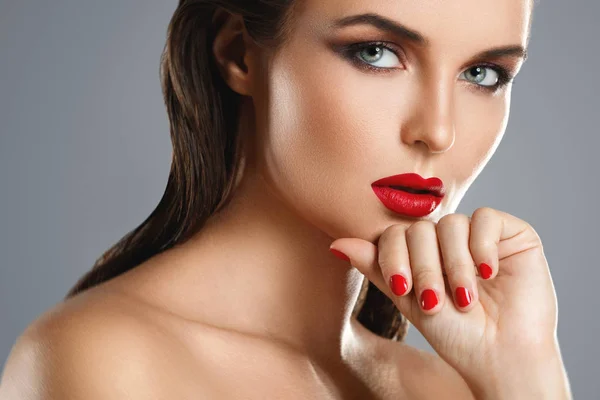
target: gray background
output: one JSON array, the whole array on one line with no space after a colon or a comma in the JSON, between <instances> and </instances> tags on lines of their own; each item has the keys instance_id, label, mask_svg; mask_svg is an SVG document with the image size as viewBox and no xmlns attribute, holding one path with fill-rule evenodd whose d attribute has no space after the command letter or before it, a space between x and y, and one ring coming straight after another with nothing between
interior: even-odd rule
<instances>
[{"instance_id":1,"label":"gray background","mask_svg":"<svg viewBox=\"0 0 600 400\"><path fill-rule=\"evenodd\" d=\"M58 302L104 250L144 220L157 204L165 188L171 153L167 116L162 102L158 73L159 57L165 40L166 28L177 1L151 0L55 1L1 0L0 5L0 275L0 361L4 363L15 340L31 321ZM600 2L542 0L535 11L529 59L515 82L510 119L506 134L496 153L467 194L457 212L469 214L482 205L509 212L531 223L542 238L559 300L559 340L575 397L581 399L600 398L599 360L600 323L597 316L600 303L597 288L600 276L598 257L598 183L600 139L597 124L599 110L598 47ZM407 341L414 346L433 351L415 328L411 327Z\"/></svg>"}]
</instances>

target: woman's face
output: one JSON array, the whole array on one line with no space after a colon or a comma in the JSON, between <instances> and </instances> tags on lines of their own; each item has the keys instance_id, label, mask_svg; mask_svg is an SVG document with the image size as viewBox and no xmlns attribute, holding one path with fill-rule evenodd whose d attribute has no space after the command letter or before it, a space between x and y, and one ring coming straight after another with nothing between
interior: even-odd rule
<instances>
[{"instance_id":1,"label":"woman's face","mask_svg":"<svg viewBox=\"0 0 600 400\"><path fill-rule=\"evenodd\" d=\"M439 206L424 218L436 221L455 210L468 188L492 155L503 135L508 120L511 86L504 83L518 72L523 60L516 48L503 54L480 55L484 51L500 47L526 47L532 6L529 0L436 1L406 0L349 1L345 0L302 0L292 22L292 35L286 45L271 55L261 83L261 95L253 95L257 121L260 172L276 195L302 217L332 237L359 237L372 241L391 223L414 222L385 208L370 186L380 178L413 171L425 178L438 177L443 181L446 194ZM342 24L336 21L370 13L367 22ZM360 42L383 42L358 47Z\"/></svg>"}]
</instances>

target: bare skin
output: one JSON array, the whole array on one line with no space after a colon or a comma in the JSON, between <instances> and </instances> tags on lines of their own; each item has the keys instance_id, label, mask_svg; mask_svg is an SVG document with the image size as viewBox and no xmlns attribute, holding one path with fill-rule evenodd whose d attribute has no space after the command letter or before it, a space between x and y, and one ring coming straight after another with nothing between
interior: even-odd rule
<instances>
[{"instance_id":1,"label":"bare skin","mask_svg":"<svg viewBox=\"0 0 600 400\"><path fill-rule=\"evenodd\" d=\"M167 281L162 274L182 259L175 251L167 251L135 269L56 306L39 317L20 337L8 360L0 391L0 399L20 398L29 399L127 398L162 399L236 398L253 399L275 398L298 399L314 398L319 399L473 399L472 394L460 376L440 358L407 345L382 338L371 333L354 320L350 323L355 334L353 344L346 349L343 360L320 365L286 344L270 339L218 327L178 314L185 311L170 300L163 290L185 289L185 284ZM21 380L38 383L24 393ZM35 368L53 372L52 379L36 372ZM31 364L31 353L37 354L35 365ZM91 386L101 388L90 394ZM53 397L38 397L42 392Z\"/></svg>"},{"instance_id":2,"label":"bare skin","mask_svg":"<svg viewBox=\"0 0 600 400\"><path fill-rule=\"evenodd\" d=\"M23 376L36 376L31 360L66 371L78 368L79 375L63 376L55 387L86 390L86 381L100 392L125 388L123 392L104 392L116 399L128 390L138 398L194 398L379 399L466 399L473 398L461 376L440 358L371 334L350 317L364 276L328 251L331 241L341 237L356 237L374 242L389 225L415 222L384 212L369 185L381 177L408 172L440 177L447 190L442 204L426 218L434 222L455 210L466 191L492 155L502 137L508 119L511 84L492 92L482 86L494 83L495 72L489 68L483 84L467 80L462 73L485 62L500 65L515 75L524 60L514 55L473 59L474 55L490 48L517 44L526 47L531 5L527 0L484 0L475 4L466 0L424 3L416 0L340 1L305 0L294 20L291 41L275 55L253 45L238 18L229 18L217 38L213 49L224 79L232 89L245 96L240 127L247 142L245 167L231 205L210 219L204 228L188 242L153 258L137 268L60 305L30 326L12 351L1 388L8 391ZM364 24L336 30L327 28L336 19L366 12L379 14L421 32L429 44L418 44ZM383 40L397 46L399 57L387 49L383 58L370 63L391 69L387 72L367 72L335 51L339 45ZM103 384L109 378L122 382L123 386Z\"/></svg>"}]
</instances>

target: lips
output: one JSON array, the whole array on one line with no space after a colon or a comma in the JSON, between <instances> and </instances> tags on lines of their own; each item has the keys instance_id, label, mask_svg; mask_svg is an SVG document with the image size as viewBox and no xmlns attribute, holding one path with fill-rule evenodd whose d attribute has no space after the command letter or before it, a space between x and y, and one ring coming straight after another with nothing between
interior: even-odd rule
<instances>
[{"instance_id":1,"label":"lips","mask_svg":"<svg viewBox=\"0 0 600 400\"><path fill-rule=\"evenodd\" d=\"M394 212L406 217L415 217L419 218L431 214L441 203L445 193L445 189L441 180L434 177L426 179L415 173L408 173L392 176L380 179L371 184L374 193L385 207Z\"/></svg>"},{"instance_id":2,"label":"lips","mask_svg":"<svg viewBox=\"0 0 600 400\"><path fill-rule=\"evenodd\" d=\"M416 194L433 194L433 192L429 190L422 190L414 189L409 187L397 186L391 185L390 188Z\"/></svg>"},{"instance_id":3,"label":"lips","mask_svg":"<svg viewBox=\"0 0 600 400\"><path fill-rule=\"evenodd\" d=\"M417 194L429 194L438 197L444 197L445 193L445 189L443 183L440 178L433 177L426 179L415 173L406 173L383 178L378 180L373 183L372 186L382 186Z\"/></svg>"}]
</instances>

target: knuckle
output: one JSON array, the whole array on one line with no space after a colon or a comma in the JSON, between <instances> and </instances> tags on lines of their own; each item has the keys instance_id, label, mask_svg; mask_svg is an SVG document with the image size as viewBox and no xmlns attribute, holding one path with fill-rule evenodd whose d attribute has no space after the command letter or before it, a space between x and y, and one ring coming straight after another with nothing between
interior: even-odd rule
<instances>
[{"instance_id":1,"label":"knuckle","mask_svg":"<svg viewBox=\"0 0 600 400\"><path fill-rule=\"evenodd\" d=\"M474 236L472 241L474 249L478 249L484 251L489 251L493 250L498 246L498 242L494 241L492 238L488 237L483 237L479 238Z\"/></svg>"},{"instance_id":2,"label":"knuckle","mask_svg":"<svg viewBox=\"0 0 600 400\"><path fill-rule=\"evenodd\" d=\"M542 242L540 237L538 233L534 229L531 225L527 224L527 228L522 232L522 236L520 239L524 248L543 247Z\"/></svg>"},{"instance_id":3,"label":"knuckle","mask_svg":"<svg viewBox=\"0 0 600 400\"><path fill-rule=\"evenodd\" d=\"M441 272L434 272L433 270L426 267L417 267L413 269L412 276L416 286L425 286L430 285L437 282L441 280Z\"/></svg>"},{"instance_id":4,"label":"knuckle","mask_svg":"<svg viewBox=\"0 0 600 400\"><path fill-rule=\"evenodd\" d=\"M498 248L498 243L489 237L477 237L476 235L472 235L469 241L469 250L475 262L479 262L483 259L487 257L488 255L497 254Z\"/></svg>"},{"instance_id":5,"label":"knuckle","mask_svg":"<svg viewBox=\"0 0 600 400\"><path fill-rule=\"evenodd\" d=\"M449 279L450 279L458 274L464 275L466 271L467 273L473 271L474 267L474 263L470 261L462 260L451 260L447 263L444 263L444 269Z\"/></svg>"},{"instance_id":6,"label":"knuckle","mask_svg":"<svg viewBox=\"0 0 600 400\"><path fill-rule=\"evenodd\" d=\"M406 231L406 235L410 235L414 234L414 233L424 229L429 229L435 224L431 221L427 220L419 220L411 225Z\"/></svg>"},{"instance_id":7,"label":"knuckle","mask_svg":"<svg viewBox=\"0 0 600 400\"><path fill-rule=\"evenodd\" d=\"M452 224L463 223L464 221L468 221L468 216L467 216L463 214L455 213L451 213L453 214L448 214L444 216L439 220L437 225L439 226L454 225Z\"/></svg>"},{"instance_id":8,"label":"knuckle","mask_svg":"<svg viewBox=\"0 0 600 400\"><path fill-rule=\"evenodd\" d=\"M405 230L405 227L401 224L393 224L385 229L381 236L381 237L380 241L382 239L386 240L391 237L396 237L403 234Z\"/></svg>"},{"instance_id":9,"label":"knuckle","mask_svg":"<svg viewBox=\"0 0 600 400\"><path fill-rule=\"evenodd\" d=\"M378 258L378 263L381 269L384 271L400 270L401 268L400 264L396 259L392 257L382 256L382 254L380 251Z\"/></svg>"},{"instance_id":10,"label":"knuckle","mask_svg":"<svg viewBox=\"0 0 600 400\"><path fill-rule=\"evenodd\" d=\"M473 218L488 218L492 217L496 215L496 210L490 207L483 206L485 207L480 207L476 209L473 213Z\"/></svg>"}]
</instances>

